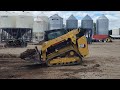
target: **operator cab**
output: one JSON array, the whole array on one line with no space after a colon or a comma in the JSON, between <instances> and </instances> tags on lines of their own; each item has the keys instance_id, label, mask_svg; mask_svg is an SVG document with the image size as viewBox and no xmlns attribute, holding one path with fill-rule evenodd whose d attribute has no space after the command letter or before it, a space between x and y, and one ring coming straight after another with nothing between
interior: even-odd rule
<instances>
[{"instance_id":1,"label":"operator cab","mask_svg":"<svg viewBox=\"0 0 120 90\"><path fill-rule=\"evenodd\" d=\"M55 30L51 30L45 31L44 38L45 41L48 41L54 39L67 33L68 31L65 29L53 29Z\"/></svg>"}]
</instances>

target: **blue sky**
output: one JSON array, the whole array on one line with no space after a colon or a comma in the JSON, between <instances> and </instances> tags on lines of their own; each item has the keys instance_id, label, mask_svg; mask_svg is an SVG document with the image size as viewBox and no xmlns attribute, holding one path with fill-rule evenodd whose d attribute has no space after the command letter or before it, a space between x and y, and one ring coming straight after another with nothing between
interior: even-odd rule
<instances>
[{"instance_id":1,"label":"blue sky","mask_svg":"<svg viewBox=\"0 0 120 90\"><path fill-rule=\"evenodd\" d=\"M28 12L35 17L37 16L41 16L44 15L49 17L55 14L57 14L63 18L64 22L64 25L66 21L71 14L72 14L78 19L79 27L81 24L81 19L87 15L87 14L92 18L95 23L96 21L96 20L100 15L105 14L106 16L109 20L109 29L115 29L120 28L120 11L25 11ZM11 12L15 12L17 14L18 13L22 13L19 11L9 11ZM1 11L0 13L2 13Z\"/></svg>"}]
</instances>

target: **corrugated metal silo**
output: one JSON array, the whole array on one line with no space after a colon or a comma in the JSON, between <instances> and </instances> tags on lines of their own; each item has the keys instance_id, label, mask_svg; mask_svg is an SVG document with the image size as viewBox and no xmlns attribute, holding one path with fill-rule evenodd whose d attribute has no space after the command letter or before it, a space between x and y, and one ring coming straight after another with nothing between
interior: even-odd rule
<instances>
[{"instance_id":1,"label":"corrugated metal silo","mask_svg":"<svg viewBox=\"0 0 120 90\"><path fill-rule=\"evenodd\" d=\"M57 29L62 29L63 27L63 18L62 18L57 14L55 14L49 18L49 24L50 22L49 27L50 30Z\"/></svg>"},{"instance_id":2,"label":"corrugated metal silo","mask_svg":"<svg viewBox=\"0 0 120 90\"><path fill-rule=\"evenodd\" d=\"M81 28L88 29L92 29L93 31L93 22L92 18L88 15L86 15L81 21Z\"/></svg>"},{"instance_id":3,"label":"corrugated metal silo","mask_svg":"<svg viewBox=\"0 0 120 90\"><path fill-rule=\"evenodd\" d=\"M34 37L37 37L37 40L41 41L44 37L43 38L44 34L44 31L48 30L48 17L44 16L40 16L35 19L33 27Z\"/></svg>"},{"instance_id":4,"label":"corrugated metal silo","mask_svg":"<svg viewBox=\"0 0 120 90\"><path fill-rule=\"evenodd\" d=\"M39 18L40 19L35 20L33 26L33 32L44 32L44 29L45 21L43 21L43 20Z\"/></svg>"},{"instance_id":5,"label":"corrugated metal silo","mask_svg":"<svg viewBox=\"0 0 120 90\"><path fill-rule=\"evenodd\" d=\"M46 16L42 16L38 17L40 18L45 22L44 26L45 24L44 29L45 27L44 31L48 30L49 28L49 18Z\"/></svg>"},{"instance_id":6,"label":"corrugated metal silo","mask_svg":"<svg viewBox=\"0 0 120 90\"><path fill-rule=\"evenodd\" d=\"M47 22L40 17L38 18L34 21L33 28L33 32L43 32L47 30L48 30L48 22Z\"/></svg>"},{"instance_id":7,"label":"corrugated metal silo","mask_svg":"<svg viewBox=\"0 0 120 90\"><path fill-rule=\"evenodd\" d=\"M91 44L92 40L93 30L93 22L92 18L88 15L86 15L81 21L81 28L86 29L87 29L87 31L85 35L86 35L88 43Z\"/></svg>"},{"instance_id":8,"label":"corrugated metal silo","mask_svg":"<svg viewBox=\"0 0 120 90\"><path fill-rule=\"evenodd\" d=\"M66 21L66 29L74 29L78 28L78 21L72 14Z\"/></svg>"},{"instance_id":9,"label":"corrugated metal silo","mask_svg":"<svg viewBox=\"0 0 120 90\"><path fill-rule=\"evenodd\" d=\"M104 15L102 15L98 18L96 23L97 29L97 34L108 35L109 25L109 21L107 17L103 14Z\"/></svg>"}]
</instances>

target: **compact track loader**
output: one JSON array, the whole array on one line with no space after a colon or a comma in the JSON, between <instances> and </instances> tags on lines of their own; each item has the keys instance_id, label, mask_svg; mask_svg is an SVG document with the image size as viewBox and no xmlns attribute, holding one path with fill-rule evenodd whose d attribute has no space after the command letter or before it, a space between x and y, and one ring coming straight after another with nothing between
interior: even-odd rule
<instances>
[{"instance_id":1,"label":"compact track loader","mask_svg":"<svg viewBox=\"0 0 120 90\"><path fill-rule=\"evenodd\" d=\"M40 46L42 47L35 47L35 49L29 49L22 53L21 52L20 58L26 60L31 60L36 62L36 61L40 63L41 64L46 64L48 66L54 66L73 65L80 64L82 62L82 58L88 55L89 51L88 50L88 46L86 37L84 35L86 31L87 30L79 29L75 29L69 32L64 31L64 32L61 30L57 30L52 32L52 31L48 33L47 32L46 38L47 38L45 42Z\"/></svg>"}]
</instances>

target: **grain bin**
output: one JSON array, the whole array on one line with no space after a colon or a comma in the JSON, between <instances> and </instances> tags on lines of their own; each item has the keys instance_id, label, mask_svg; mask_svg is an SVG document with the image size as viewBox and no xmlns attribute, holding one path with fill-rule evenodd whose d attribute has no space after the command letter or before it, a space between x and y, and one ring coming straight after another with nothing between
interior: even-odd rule
<instances>
[{"instance_id":1,"label":"grain bin","mask_svg":"<svg viewBox=\"0 0 120 90\"><path fill-rule=\"evenodd\" d=\"M0 15L0 28L15 28L16 24L15 22L16 16L9 12L4 12L6 11L2 12L1 10Z\"/></svg>"},{"instance_id":2,"label":"grain bin","mask_svg":"<svg viewBox=\"0 0 120 90\"><path fill-rule=\"evenodd\" d=\"M103 14L97 19L96 25L97 27L97 34L104 35L108 35L109 25L109 21L107 17Z\"/></svg>"},{"instance_id":3,"label":"grain bin","mask_svg":"<svg viewBox=\"0 0 120 90\"><path fill-rule=\"evenodd\" d=\"M88 15L86 15L81 21L81 28L88 29L92 29L93 31L93 22L92 18Z\"/></svg>"},{"instance_id":4,"label":"grain bin","mask_svg":"<svg viewBox=\"0 0 120 90\"><path fill-rule=\"evenodd\" d=\"M74 29L78 28L78 21L72 14L66 21L66 29Z\"/></svg>"},{"instance_id":5,"label":"grain bin","mask_svg":"<svg viewBox=\"0 0 120 90\"><path fill-rule=\"evenodd\" d=\"M43 39L44 33L44 31L48 30L48 17L44 16L39 16L35 19L33 27L34 37L37 37L37 41L38 39L39 41Z\"/></svg>"},{"instance_id":6,"label":"grain bin","mask_svg":"<svg viewBox=\"0 0 120 90\"><path fill-rule=\"evenodd\" d=\"M81 21L81 28L86 29L87 29L86 36L89 44L91 44L92 40L93 30L93 22L92 18L88 15L86 15Z\"/></svg>"},{"instance_id":7,"label":"grain bin","mask_svg":"<svg viewBox=\"0 0 120 90\"><path fill-rule=\"evenodd\" d=\"M50 30L57 29L62 29L63 27L63 18L62 18L57 14L52 15L54 16L49 17L49 24L50 22L49 27Z\"/></svg>"},{"instance_id":8,"label":"grain bin","mask_svg":"<svg viewBox=\"0 0 120 90\"><path fill-rule=\"evenodd\" d=\"M43 32L44 30L44 24L45 22L41 19L39 17L39 21L38 19L34 21L33 26L33 32Z\"/></svg>"},{"instance_id":9,"label":"grain bin","mask_svg":"<svg viewBox=\"0 0 120 90\"><path fill-rule=\"evenodd\" d=\"M44 26L45 24L44 29L45 27L44 31L48 30L49 28L49 18L46 16L40 16L37 18L41 18L44 22L45 23Z\"/></svg>"}]
</instances>

